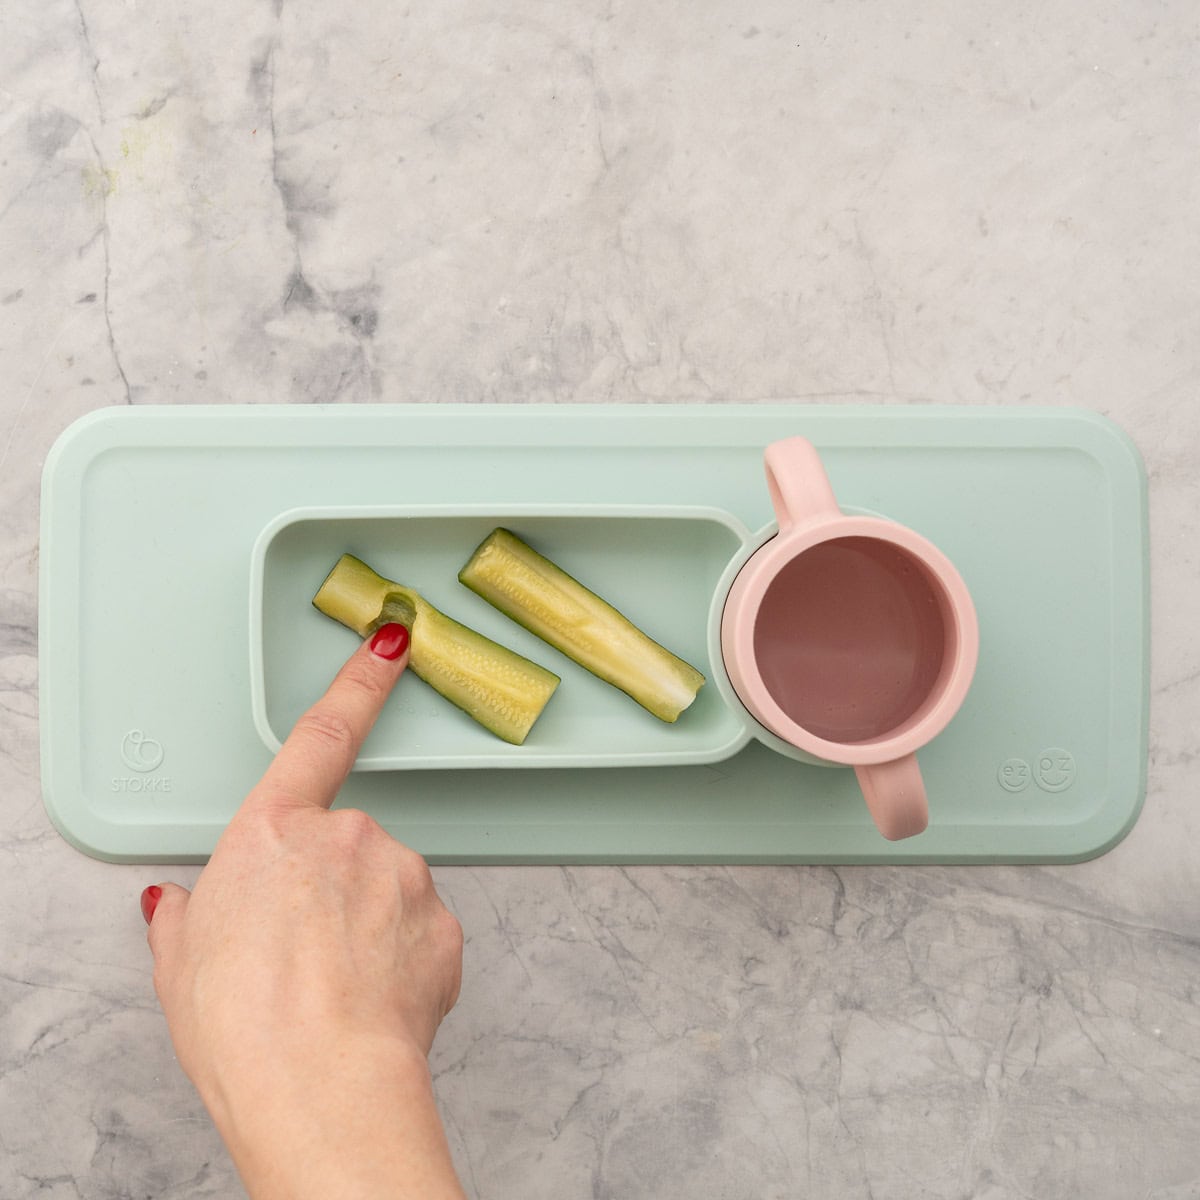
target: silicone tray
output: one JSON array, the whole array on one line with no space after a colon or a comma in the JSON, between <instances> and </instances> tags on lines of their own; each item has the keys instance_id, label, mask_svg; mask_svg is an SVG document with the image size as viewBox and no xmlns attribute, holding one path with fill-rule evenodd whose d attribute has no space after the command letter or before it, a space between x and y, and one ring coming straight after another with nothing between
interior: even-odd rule
<instances>
[{"instance_id":1,"label":"silicone tray","mask_svg":"<svg viewBox=\"0 0 1200 1200\"><path fill-rule=\"evenodd\" d=\"M1024 862L1081 860L1109 850L1137 821L1145 783L1148 639L1145 475L1138 454L1116 425L1082 410L841 406L396 406L134 408L97 411L66 430L46 461L43 482L40 615L42 776L46 810L65 838L89 855L115 861L203 861L276 741L353 644L353 636L308 609L318 559L358 546L392 569L391 532L419 535L422 582L468 624L496 616L452 578L481 533L507 519L533 520L563 555L587 548L588 578L640 619L683 640L680 652L708 660L699 615L725 565L771 516L760 457L769 441L800 433L817 444L842 504L892 517L919 530L949 554L970 586L981 619L982 653L972 692L950 728L920 755L932 805L929 831L905 842L887 843L872 826L849 771L798 764L741 737L714 687L690 726L650 730L642 747L627 742L627 712L593 737L550 726L535 769L447 736L440 699L407 679L342 795L435 862ZM563 668L580 700L566 727L625 699Z\"/></svg>"}]
</instances>

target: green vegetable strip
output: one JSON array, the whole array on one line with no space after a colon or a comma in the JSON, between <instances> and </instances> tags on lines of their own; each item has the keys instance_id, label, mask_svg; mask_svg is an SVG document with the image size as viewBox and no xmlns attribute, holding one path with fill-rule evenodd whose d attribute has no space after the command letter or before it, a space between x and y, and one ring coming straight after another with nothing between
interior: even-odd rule
<instances>
[{"instance_id":1,"label":"green vegetable strip","mask_svg":"<svg viewBox=\"0 0 1200 1200\"><path fill-rule=\"evenodd\" d=\"M671 723L694 701L705 676L637 628L625 616L510 531L497 528L484 540L459 574L460 581L505 614L603 680L619 688L660 719Z\"/></svg>"}]
</instances>

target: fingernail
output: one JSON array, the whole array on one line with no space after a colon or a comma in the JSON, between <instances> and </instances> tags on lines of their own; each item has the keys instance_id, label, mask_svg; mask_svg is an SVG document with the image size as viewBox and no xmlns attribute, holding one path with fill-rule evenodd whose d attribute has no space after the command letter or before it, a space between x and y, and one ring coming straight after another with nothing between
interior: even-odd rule
<instances>
[{"instance_id":1,"label":"fingernail","mask_svg":"<svg viewBox=\"0 0 1200 1200\"><path fill-rule=\"evenodd\" d=\"M389 623L380 627L370 640L370 648L373 654L381 658L392 661L399 659L409 645L409 630L401 623Z\"/></svg>"},{"instance_id":2,"label":"fingernail","mask_svg":"<svg viewBox=\"0 0 1200 1200\"><path fill-rule=\"evenodd\" d=\"M142 915L146 923L150 924L157 906L163 894L162 886L152 885L145 888L142 893L140 902Z\"/></svg>"}]
</instances>

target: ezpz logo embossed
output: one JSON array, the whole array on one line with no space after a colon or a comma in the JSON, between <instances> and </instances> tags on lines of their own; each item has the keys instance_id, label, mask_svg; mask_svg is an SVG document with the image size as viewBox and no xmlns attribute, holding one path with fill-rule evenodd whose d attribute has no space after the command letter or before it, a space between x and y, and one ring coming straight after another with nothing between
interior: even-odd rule
<instances>
[{"instance_id":1,"label":"ezpz logo embossed","mask_svg":"<svg viewBox=\"0 0 1200 1200\"><path fill-rule=\"evenodd\" d=\"M1075 758L1070 751L1060 747L1052 747L1039 752L1035 766L1035 778L1039 787L1046 792L1055 793L1064 791L1072 786L1076 779L1077 769Z\"/></svg>"},{"instance_id":2,"label":"ezpz logo embossed","mask_svg":"<svg viewBox=\"0 0 1200 1200\"><path fill-rule=\"evenodd\" d=\"M126 767L137 774L130 776L114 776L111 780L111 791L120 793L153 794L172 792L172 780L168 777L152 773L162 765L165 755L163 745L139 729L134 729L126 733L120 745L120 756Z\"/></svg>"},{"instance_id":3,"label":"ezpz logo embossed","mask_svg":"<svg viewBox=\"0 0 1200 1200\"><path fill-rule=\"evenodd\" d=\"M1024 791L1029 785L1031 781L1031 771L1028 761L1018 757L1010 757L1001 764L997 774L998 780L1002 788L1011 793L1018 793Z\"/></svg>"},{"instance_id":4,"label":"ezpz logo embossed","mask_svg":"<svg viewBox=\"0 0 1200 1200\"><path fill-rule=\"evenodd\" d=\"M1063 792L1071 788L1076 781L1078 773L1077 761L1071 751L1061 747L1049 747L1039 752L1031 762L1021 757L1009 757L1000 764L996 777L999 784L1005 791L1014 794L1022 793L1034 782L1042 792L1054 794Z\"/></svg>"}]
</instances>

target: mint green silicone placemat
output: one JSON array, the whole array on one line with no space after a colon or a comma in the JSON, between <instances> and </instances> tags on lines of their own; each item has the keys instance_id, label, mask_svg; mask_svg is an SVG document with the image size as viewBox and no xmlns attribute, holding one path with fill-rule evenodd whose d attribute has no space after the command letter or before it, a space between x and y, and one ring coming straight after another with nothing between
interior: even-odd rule
<instances>
[{"instance_id":1,"label":"mint green silicone placemat","mask_svg":"<svg viewBox=\"0 0 1200 1200\"><path fill-rule=\"evenodd\" d=\"M251 711L251 562L258 535L290 508L377 506L702 506L722 510L753 531L771 519L760 455L769 441L800 433L818 445L841 503L889 516L917 528L949 554L968 582L979 612L983 648L972 693L948 730L920 755L931 801L931 828L917 838L889 844L874 830L849 771L804 766L752 744L721 762L690 766L375 771L354 773L342 796L435 862L1024 862L1077 860L1103 853L1130 830L1143 802L1146 751L1148 607L1146 499L1143 465L1126 436L1104 418L1077 410L811 406L402 406L132 408L97 411L65 431L46 462L43 480L40 612L42 776L46 809L65 838L90 855L116 861L201 861L269 758Z\"/></svg>"}]
</instances>

